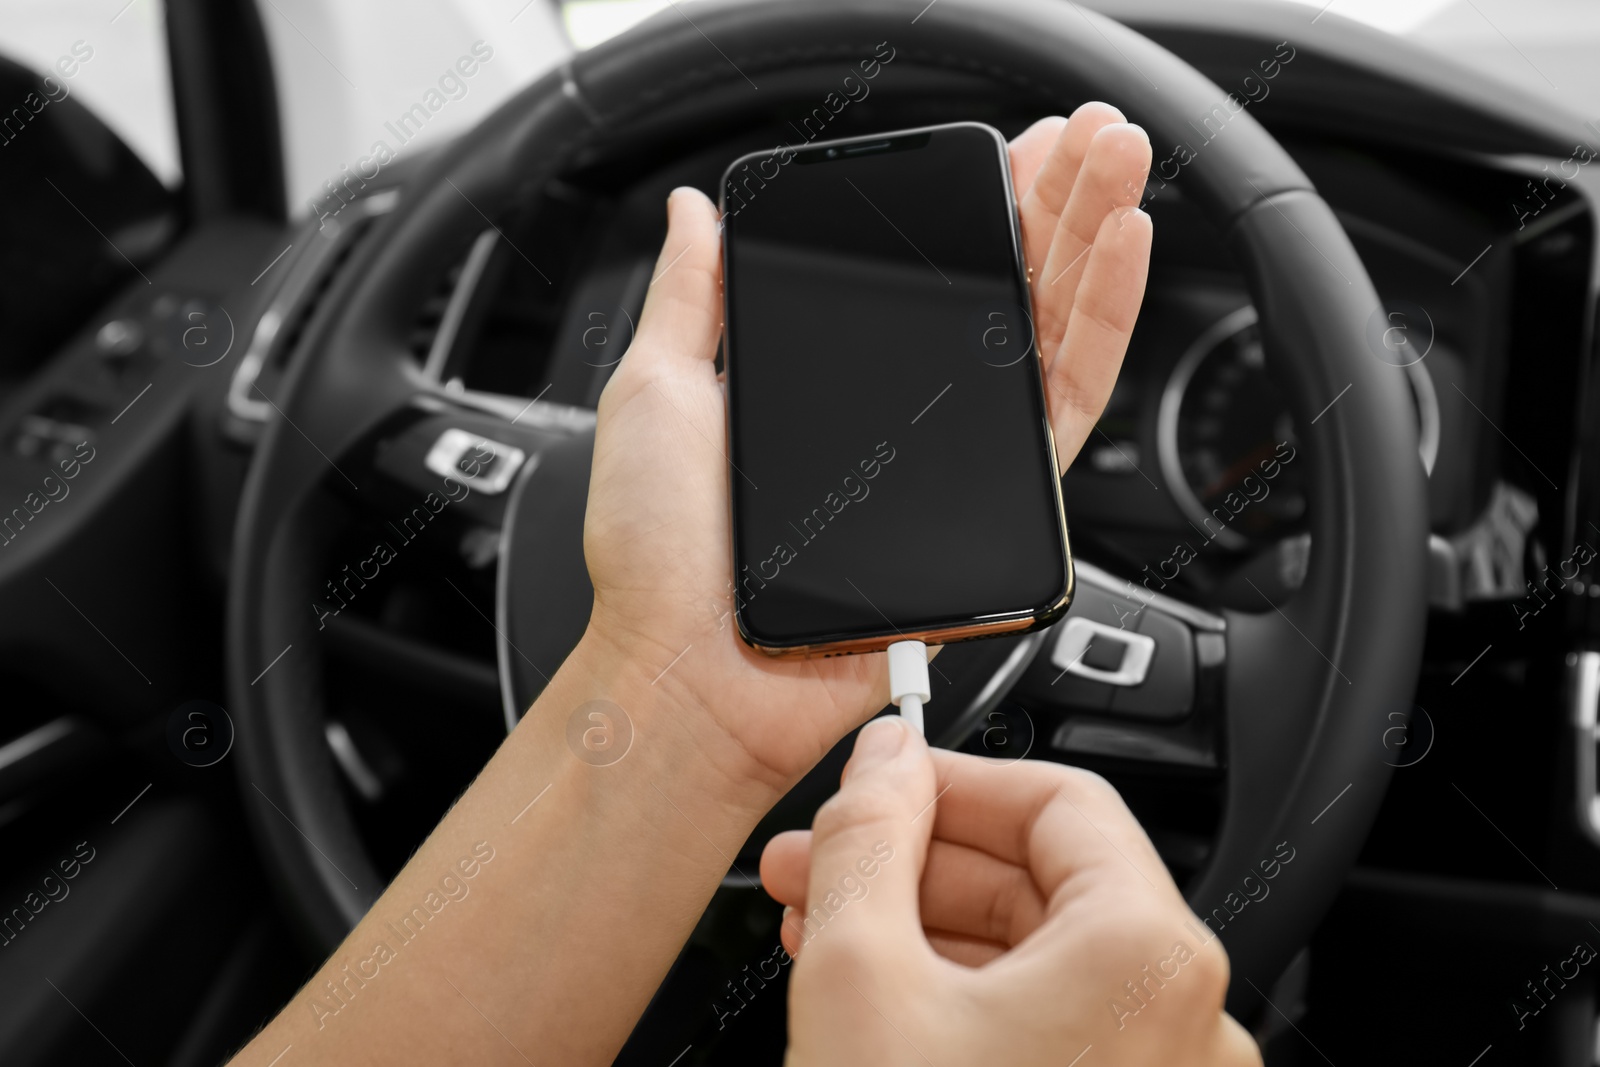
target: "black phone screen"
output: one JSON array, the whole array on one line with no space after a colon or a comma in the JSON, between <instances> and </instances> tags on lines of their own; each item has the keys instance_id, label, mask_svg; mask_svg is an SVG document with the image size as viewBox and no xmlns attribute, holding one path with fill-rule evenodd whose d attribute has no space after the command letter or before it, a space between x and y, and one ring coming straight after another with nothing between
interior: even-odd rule
<instances>
[{"instance_id":1,"label":"black phone screen","mask_svg":"<svg viewBox=\"0 0 1600 1067\"><path fill-rule=\"evenodd\" d=\"M756 644L772 647L810 645L940 629L1042 613L1062 602L1068 583L1066 540L1039 366L1035 355L1003 139L986 125L964 124L747 157L734 163L724 180L723 199L735 595L741 629Z\"/></svg>"}]
</instances>

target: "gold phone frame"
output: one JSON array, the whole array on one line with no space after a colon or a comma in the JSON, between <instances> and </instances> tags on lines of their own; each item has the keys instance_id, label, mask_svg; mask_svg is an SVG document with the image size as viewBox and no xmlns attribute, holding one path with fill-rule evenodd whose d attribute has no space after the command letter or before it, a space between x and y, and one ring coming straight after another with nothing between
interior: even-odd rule
<instances>
[{"instance_id":1,"label":"gold phone frame","mask_svg":"<svg viewBox=\"0 0 1600 1067\"><path fill-rule=\"evenodd\" d=\"M1062 594L1051 603L1025 612L1007 612L946 626L799 645L771 645L762 643L746 630L740 608L737 584L738 547L734 537L732 486L729 495L729 534L735 567L733 615L740 638L752 648L774 658L811 658L879 652L902 640L918 640L928 644L946 644L1029 631L1053 624L1067 611L1075 590L1075 572L1059 474L1050 480L1061 543L1065 579ZM750 152L736 159L723 171L718 190L719 213L726 217L726 193L730 176L739 168L783 153L834 148L960 128L978 128L988 133L995 142L1010 210L1008 214L1015 263L1027 306L1032 309L1031 270L1025 263L1007 142L998 130L983 123L964 121L809 143L802 149L786 146ZM1044 436L1051 469L1061 471L1053 430L1050 394L1036 337L1032 352L1045 410ZM726 358L731 350L728 335L729 311L726 278L728 227L722 226L723 287L723 350ZM725 443L728 456L732 456L732 418L730 410Z\"/></svg>"}]
</instances>

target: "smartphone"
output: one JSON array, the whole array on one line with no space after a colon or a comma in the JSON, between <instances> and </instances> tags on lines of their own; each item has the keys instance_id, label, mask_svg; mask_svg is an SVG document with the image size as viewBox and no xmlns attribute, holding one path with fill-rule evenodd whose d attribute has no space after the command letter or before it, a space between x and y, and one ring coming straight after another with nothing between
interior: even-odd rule
<instances>
[{"instance_id":1,"label":"smartphone","mask_svg":"<svg viewBox=\"0 0 1600 1067\"><path fill-rule=\"evenodd\" d=\"M1033 339L1030 296L1005 140L992 126L967 122L754 152L734 161L722 178L723 249L735 616L743 640L768 654L813 655L877 651L906 638L941 643L1039 628L1060 618L1071 600L1073 572L1041 360Z\"/></svg>"}]
</instances>

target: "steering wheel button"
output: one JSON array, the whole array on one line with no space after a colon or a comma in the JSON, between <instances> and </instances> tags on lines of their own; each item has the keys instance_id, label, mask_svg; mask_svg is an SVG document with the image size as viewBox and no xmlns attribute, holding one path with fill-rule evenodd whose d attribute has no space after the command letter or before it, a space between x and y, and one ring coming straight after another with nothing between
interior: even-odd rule
<instances>
[{"instance_id":1,"label":"steering wheel button","mask_svg":"<svg viewBox=\"0 0 1600 1067\"><path fill-rule=\"evenodd\" d=\"M1083 651L1079 662L1096 670L1113 673L1120 671L1127 651L1127 644L1101 637L1092 638L1087 648Z\"/></svg>"},{"instance_id":2,"label":"steering wheel button","mask_svg":"<svg viewBox=\"0 0 1600 1067\"><path fill-rule=\"evenodd\" d=\"M1109 709L1115 714L1154 720L1176 721L1188 715L1194 703L1196 670L1195 638L1183 623L1152 608L1141 614L1139 632L1153 639L1155 650L1143 683L1135 687L1118 689L1112 699ZM1215 639L1217 635L1206 634L1201 636Z\"/></svg>"},{"instance_id":3,"label":"steering wheel button","mask_svg":"<svg viewBox=\"0 0 1600 1067\"><path fill-rule=\"evenodd\" d=\"M96 347L100 354L107 358L119 358L131 355L139 350L144 342L144 331L138 322L130 318L121 318L108 321L98 331L95 339Z\"/></svg>"},{"instance_id":4,"label":"steering wheel button","mask_svg":"<svg viewBox=\"0 0 1600 1067\"><path fill-rule=\"evenodd\" d=\"M495 495L504 492L527 457L521 449L485 438L458 428L444 430L430 449L424 461L426 468L444 477L453 478L486 495Z\"/></svg>"},{"instance_id":5,"label":"steering wheel button","mask_svg":"<svg viewBox=\"0 0 1600 1067\"><path fill-rule=\"evenodd\" d=\"M1147 635L1111 626L1082 617L1069 616L1064 622L1052 652L1051 661L1059 669L1089 680L1120 687L1137 686L1144 681L1155 650L1155 639ZM1091 650L1098 643L1101 647L1093 656L1101 665L1114 663L1114 667L1096 666L1090 660Z\"/></svg>"}]
</instances>

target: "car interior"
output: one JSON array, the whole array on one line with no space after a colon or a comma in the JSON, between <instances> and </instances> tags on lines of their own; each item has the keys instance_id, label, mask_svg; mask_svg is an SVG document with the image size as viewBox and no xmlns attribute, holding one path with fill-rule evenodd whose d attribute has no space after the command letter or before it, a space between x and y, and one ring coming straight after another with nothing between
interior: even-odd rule
<instances>
[{"instance_id":1,"label":"car interior","mask_svg":"<svg viewBox=\"0 0 1600 1067\"><path fill-rule=\"evenodd\" d=\"M942 653L927 716L930 742L999 760L1048 760L1091 768L1116 784L1233 966L1227 1007L1260 1041L1267 1064L1600 1064L1600 825L1600 383L1593 379L1597 130L1578 99L1536 92L1511 5L1445 4L1500 25L1490 41L1522 81L1323 6L1286 0L670 1L603 41L587 21L629 0L482 2L453 38L373 6L226 0L108 0L36 17L20 2L0 33L0 665L0 1063L219 1065L290 1000L482 767L583 632L591 602L581 534L598 397L631 340L665 230L664 197L679 184L713 192L728 161L763 147L973 119L1014 137L1039 118L1104 98L1150 130L1155 162L1141 202L1156 230L1147 296L1113 399L1063 482L1078 584L1070 613L1050 629L955 645ZM773 832L809 825L850 751L847 737L752 835L616 1063L694 1065L780 1063L786 1043L783 977L750 996L742 977L776 945L780 911L749 873ZM159 167L77 78L122 63L110 33L144 27L160 89L114 112L161 109L171 157ZM345 55L402 48L423 74L354 125L307 86L345 83ZM445 509L418 508L447 475L473 490Z\"/></svg>"}]
</instances>

